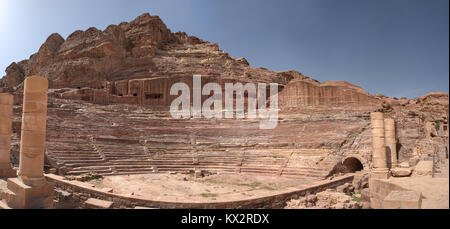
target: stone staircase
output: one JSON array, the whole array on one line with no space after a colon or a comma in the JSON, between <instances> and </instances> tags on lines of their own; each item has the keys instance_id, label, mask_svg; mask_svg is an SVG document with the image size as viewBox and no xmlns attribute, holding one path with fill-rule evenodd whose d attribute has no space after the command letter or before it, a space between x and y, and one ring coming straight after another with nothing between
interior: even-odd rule
<instances>
[{"instance_id":1,"label":"stone staircase","mask_svg":"<svg viewBox=\"0 0 450 229\"><path fill-rule=\"evenodd\" d=\"M242 149L237 148L225 149L221 147L197 150L190 146L178 144L169 144L163 149L157 142L134 141L130 139L118 139L116 143L111 139L106 142L96 140L92 143L80 143L51 141L47 145L47 154L59 167L66 175L77 175L92 172L102 175L117 175L151 173L156 171L161 172L169 172L190 173L196 169L205 170L214 173L240 173L264 175L276 175L298 177L325 178L328 169L303 166L299 166L293 163L288 163L290 155L279 155L273 152L280 149ZM293 149L286 148L282 151L288 151Z\"/></svg>"}]
</instances>

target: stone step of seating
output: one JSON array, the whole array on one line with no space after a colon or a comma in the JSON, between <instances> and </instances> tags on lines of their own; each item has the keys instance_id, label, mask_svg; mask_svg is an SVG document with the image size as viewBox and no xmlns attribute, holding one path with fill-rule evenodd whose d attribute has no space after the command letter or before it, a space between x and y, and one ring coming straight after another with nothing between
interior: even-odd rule
<instances>
[{"instance_id":1,"label":"stone step of seating","mask_svg":"<svg viewBox=\"0 0 450 229\"><path fill-rule=\"evenodd\" d=\"M280 176L291 178L302 177L302 178L309 177L307 178L323 179L325 178L325 175L317 175L305 173L301 173L289 174L282 173Z\"/></svg>"},{"instance_id":2,"label":"stone step of seating","mask_svg":"<svg viewBox=\"0 0 450 229\"><path fill-rule=\"evenodd\" d=\"M53 158L55 158L59 160L101 160L102 158L101 156L97 155L88 155L90 156L85 155L81 156L75 156L57 155L53 155Z\"/></svg>"},{"instance_id":3,"label":"stone step of seating","mask_svg":"<svg viewBox=\"0 0 450 229\"><path fill-rule=\"evenodd\" d=\"M70 153L62 152L64 153L56 152L48 152L47 154L51 156L57 157L60 156L75 157L79 156L81 157L83 156L88 157L95 156L99 156L101 155L95 152L83 153Z\"/></svg>"},{"instance_id":4,"label":"stone step of seating","mask_svg":"<svg viewBox=\"0 0 450 229\"><path fill-rule=\"evenodd\" d=\"M156 155L152 158L155 160L161 160L159 161L165 160L169 161L174 160L184 160L191 161L197 157L193 156L186 156L180 157L182 156L178 157L166 157L156 156Z\"/></svg>"},{"instance_id":5,"label":"stone step of seating","mask_svg":"<svg viewBox=\"0 0 450 229\"><path fill-rule=\"evenodd\" d=\"M66 144L68 143L57 144L49 142L47 142L46 145L47 149L53 151L89 151L93 149L93 147L91 144L87 143L83 144L84 143L78 144Z\"/></svg>"},{"instance_id":6,"label":"stone step of seating","mask_svg":"<svg viewBox=\"0 0 450 229\"><path fill-rule=\"evenodd\" d=\"M144 146L134 147L126 147L126 145L122 146L110 147L103 147L96 145L96 148L105 152L115 152L119 153L122 152L126 153L131 152L142 152L144 148Z\"/></svg>"},{"instance_id":7,"label":"stone step of seating","mask_svg":"<svg viewBox=\"0 0 450 229\"><path fill-rule=\"evenodd\" d=\"M315 167L299 166L297 167L284 167L284 170L287 171L293 170L296 171L301 170L306 171L304 170L310 171L308 170L317 171L324 172L328 171L327 169L323 168Z\"/></svg>"},{"instance_id":8,"label":"stone step of seating","mask_svg":"<svg viewBox=\"0 0 450 229\"><path fill-rule=\"evenodd\" d=\"M155 159L151 159L152 162L157 163L166 163L177 162L181 162L192 163L194 159L199 161L200 162L206 162L204 163L211 162L223 162L238 161L242 161L238 159L219 160L205 160L201 158L191 157L193 158L181 159L172 159L174 158L166 159L159 159L161 158Z\"/></svg>"},{"instance_id":9,"label":"stone step of seating","mask_svg":"<svg viewBox=\"0 0 450 229\"><path fill-rule=\"evenodd\" d=\"M250 162L252 161L243 160L242 163L244 165L257 165L255 166L260 165L276 165L280 166L285 164L284 161L274 162L276 161L258 161Z\"/></svg>"},{"instance_id":10,"label":"stone step of seating","mask_svg":"<svg viewBox=\"0 0 450 229\"><path fill-rule=\"evenodd\" d=\"M147 174L152 172L150 171L144 171L138 170L140 171L118 171L111 174L100 174L104 176L115 175L130 175L143 174Z\"/></svg>"},{"instance_id":11,"label":"stone step of seating","mask_svg":"<svg viewBox=\"0 0 450 229\"><path fill-rule=\"evenodd\" d=\"M142 165L147 165L149 164L149 160L145 160L139 159L139 160L132 158L131 159L119 160L108 160L108 164L111 165L117 165L115 164L122 165L120 164L127 165L139 165L144 164Z\"/></svg>"},{"instance_id":12,"label":"stone step of seating","mask_svg":"<svg viewBox=\"0 0 450 229\"><path fill-rule=\"evenodd\" d=\"M309 171L282 171L281 175L302 175L319 176L326 176L327 174L319 172Z\"/></svg>"},{"instance_id":13,"label":"stone step of seating","mask_svg":"<svg viewBox=\"0 0 450 229\"><path fill-rule=\"evenodd\" d=\"M240 167L241 172L250 171L274 171L276 172L280 170L280 168L279 167L275 167L259 166L260 167L255 166L249 167L251 166L244 166L244 165Z\"/></svg>"},{"instance_id":14,"label":"stone step of seating","mask_svg":"<svg viewBox=\"0 0 450 229\"><path fill-rule=\"evenodd\" d=\"M263 156L247 155L243 155L243 157L247 158L249 160L256 160L254 161L263 160L278 160L282 159L284 160L287 158L285 157L275 155L271 156Z\"/></svg>"},{"instance_id":15,"label":"stone step of seating","mask_svg":"<svg viewBox=\"0 0 450 229\"><path fill-rule=\"evenodd\" d=\"M106 161L100 158L101 159L85 159L77 158L75 159L64 159L58 160L64 162L66 164L71 163L69 164L83 163L87 163L85 164L92 163L101 163Z\"/></svg>"},{"instance_id":16,"label":"stone step of seating","mask_svg":"<svg viewBox=\"0 0 450 229\"><path fill-rule=\"evenodd\" d=\"M99 153L93 150L88 152L89 151L79 152L59 152L51 151L47 150L47 154L53 156L86 156L100 155Z\"/></svg>"},{"instance_id":17,"label":"stone step of seating","mask_svg":"<svg viewBox=\"0 0 450 229\"><path fill-rule=\"evenodd\" d=\"M235 165L239 166L241 165L240 161L235 161L219 162L208 162L200 161L199 163L195 163L197 164L205 166L223 165Z\"/></svg>"},{"instance_id":18,"label":"stone step of seating","mask_svg":"<svg viewBox=\"0 0 450 229\"><path fill-rule=\"evenodd\" d=\"M104 162L106 161L101 158L85 158L79 157L81 158L56 158L58 164L71 164L84 163L88 164L91 163L95 163Z\"/></svg>"},{"instance_id":19,"label":"stone step of seating","mask_svg":"<svg viewBox=\"0 0 450 229\"><path fill-rule=\"evenodd\" d=\"M206 157L196 156L194 157L200 159L198 160L207 161L220 161L235 160L239 160L241 161L245 158L239 157Z\"/></svg>"},{"instance_id":20,"label":"stone step of seating","mask_svg":"<svg viewBox=\"0 0 450 229\"><path fill-rule=\"evenodd\" d=\"M326 172L320 172L312 170L308 171L309 170L283 170L281 174L281 175L286 176L300 176L324 178L327 174Z\"/></svg>"},{"instance_id":21,"label":"stone step of seating","mask_svg":"<svg viewBox=\"0 0 450 229\"><path fill-rule=\"evenodd\" d=\"M108 165L89 165L85 166L82 166L73 168L72 171L85 170L89 169L94 170L111 170L112 167Z\"/></svg>"},{"instance_id":22,"label":"stone step of seating","mask_svg":"<svg viewBox=\"0 0 450 229\"><path fill-rule=\"evenodd\" d=\"M137 156L142 155L146 155L144 151L138 151L140 152L132 151L125 152L109 151L100 151L103 155L110 156L131 156L135 155Z\"/></svg>"},{"instance_id":23,"label":"stone step of seating","mask_svg":"<svg viewBox=\"0 0 450 229\"><path fill-rule=\"evenodd\" d=\"M157 173L176 173L185 174L190 173L191 169L185 169L182 168L178 169L162 169ZM138 170L140 171L118 171L111 175L119 175L138 174L146 174L153 173L153 171L144 171ZM208 170L208 171L213 173L228 174L235 174L237 170L233 169L223 169L221 170Z\"/></svg>"},{"instance_id":24,"label":"stone step of seating","mask_svg":"<svg viewBox=\"0 0 450 229\"><path fill-rule=\"evenodd\" d=\"M156 167L161 166L188 166L192 167L199 166L223 166L228 165L237 166L241 165L237 162L217 163L204 163L200 162L195 164L191 161L192 162L166 162L156 163L153 161L143 161L138 163L134 162L129 163L127 162L119 162L115 161L117 162L108 162L108 166L116 166L114 167L121 166L137 167L146 166Z\"/></svg>"},{"instance_id":25,"label":"stone step of seating","mask_svg":"<svg viewBox=\"0 0 450 229\"><path fill-rule=\"evenodd\" d=\"M120 160L133 159L137 159L139 158L140 160L151 159L151 156L145 155L138 155L122 156L114 156L106 155L103 157L107 160Z\"/></svg>"},{"instance_id":26,"label":"stone step of seating","mask_svg":"<svg viewBox=\"0 0 450 229\"><path fill-rule=\"evenodd\" d=\"M86 162L76 162L68 161L70 162L63 163L65 167L72 168L88 166L103 165L104 165L106 161L98 161L92 162L94 161Z\"/></svg>"},{"instance_id":27,"label":"stone step of seating","mask_svg":"<svg viewBox=\"0 0 450 229\"><path fill-rule=\"evenodd\" d=\"M230 161L224 161L223 163L220 161L211 161L211 162L199 160L197 165L194 165L192 159L188 160L159 160L137 161L109 161L95 160L71 161L66 163L66 166L71 167L85 166L86 164L90 164L94 165L99 164L108 164L105 166L120 166L141 167L138 165L151 166L162 166L166 165L171 166L187 166L191 167L196 166L221 165L241 165L240 160ZM307 171L314 171L314 168L303 168L295 167L293 168L285 168L283 172L288 173L302 172L306 169L310 169ZM274 164L273 162L261 163L265 166L261 169L275 169L279 170L282 166L279 164ZM242 163L243 167L256 166L261 164L254 165L250 164L244 162ZM254 169L260 169L262 168L256 167Z\"/></svg>"},{"instance_id":28,"label":"stone step of seating","mask_svg":"<svg viewBox=\"0 0 450 229\"><path fill-rule=\"evenodd\" d=\"M189 169L193 170L194 168L201 169L218 169L227 168L230 166L219 166L221 165L214 166L210 166L192 165L157 165L151 167L156 167L159 169L157 170L168 169Z\"/></svg>"},{"instance_id":29,"label":"stone step of seating","mask_svg":"<svg viewBox=\"0 0 450 229\"><path fill-rule=\"evenodd\" d=\"M95 153L97 152L93 149L95 148L81 150L73 149L68 149L64 150L60 149L53 149L47 148L47 152L53 153L57 153L74 154L90 154Z\"/></svg>"},{"instance_id":30,"label":"stone step of seating","mask_svg":"<svg viewBox=\"0 0 450 229\"><path fill-rule=\"evenodd\" d=\"M67 171L67 175L78 175L82 174L93 173L93 172L101 175L108 174L112 174L112 172L113 172L111 168L103 169L85 168L79 168L79 170L72 170L68 172ZM85 170L82 170L83 169Z\"/></svg>"},{"instance_id":31,"label":"stone step of seating","mask_svg":"<svg viewBox=\"0 0 450 229\"><path fill-rule=\"evenodd\" d=\"M108 153L143 153L143 147L134 149L123 149L117 148L107 149L100 147L96 147L103 152Z\"/></svg>"},{"instance_id":32,"label":"stone step of seating","mask_svg":"<svg viewBox=\"0 0 450 229\"><path fill-rule=\"evenodd\" d=\"M197 154L198 156L199 157L207 159L210 158L220 158L224 159L235 158L240 158L244 157L240 154Z\"/></svg>"}]
</instances>

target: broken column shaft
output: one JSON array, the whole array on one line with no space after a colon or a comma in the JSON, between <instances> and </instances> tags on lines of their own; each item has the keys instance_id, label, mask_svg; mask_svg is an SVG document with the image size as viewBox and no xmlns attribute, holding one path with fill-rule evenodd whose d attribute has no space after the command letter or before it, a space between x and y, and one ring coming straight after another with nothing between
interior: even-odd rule
<instances>
[{"instance_id":1,"label":"broken column shaft","mask_svg":"<svg viewBox=\"0 0 450 229\"><path fill-rule=\"evenodd\" d=\"M396 168L398 164L397 160L396 137L395 123L394 119L386 119L384 120L385 128L385 142L387 153L388 151L387 156L391 156L389 160L391 162L387 165L391 168Z\"/></svg>"},{"instance_id":2,"label":"broken column shaft","mask_svg":"<svg viewBox=\"0 0 450 229\"><path fill-rule=\"evenodd\" d=\"M371 115L372 138L373 146L373 169L372 173L373 177L380 178L388 178L389 170L388 170L386 153L385 138L384 117L383 113L379 112L372 112Z\"/></svg>"}]
</instances>

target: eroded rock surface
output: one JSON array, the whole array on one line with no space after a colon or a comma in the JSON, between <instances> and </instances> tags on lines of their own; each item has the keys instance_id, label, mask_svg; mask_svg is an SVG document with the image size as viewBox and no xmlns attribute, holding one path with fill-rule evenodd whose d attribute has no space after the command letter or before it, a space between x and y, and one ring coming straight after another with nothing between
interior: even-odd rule
<instances>
[{"instance_id":1,"label":"eroded rock surface","mask_svg":"<svg viewBox=\"0 0 450 229\"><path fill-rule=\"evenodd\" d=\"M353 157L360 162L365 170L371 167L371 151L370 112L381 111L396 121L398 141L399 163L435 157L442 161L448 160L448 93L431 93L413 100L391 98L380 95L372 95L355 85L343 81L320 82L294 71L274 72L264 68L251 67L245 58L235 58L220 50L218 44L207 42L182 32L172 33L157 16L143 14L132 21L109 26L103 31L93 28L82 31L76 31L65 39L57 34L51 34L40 49L27 60L11 64L6 70L6 76L0 80L0 90L14 93L16 106L14 111L12 160L17 161L20 138L23 80L30 75L39 75L48 78L50 86L49 94L46 161L48 165L57 168L58 173L72 175L94 172L103 175L141 173L157 171L194 171L198 169L222 172L234 172L324 178L334 171L342 171L336 167L344 158ZM192 74L201 74L206 82L278 83L280 111L278 127L273 130L259 130L259 120L201 119L180 120L171 118L167 107L175 97L168 94L171 84L178 82L185 82L192 87Z\"/></svg>"}]
</instances>

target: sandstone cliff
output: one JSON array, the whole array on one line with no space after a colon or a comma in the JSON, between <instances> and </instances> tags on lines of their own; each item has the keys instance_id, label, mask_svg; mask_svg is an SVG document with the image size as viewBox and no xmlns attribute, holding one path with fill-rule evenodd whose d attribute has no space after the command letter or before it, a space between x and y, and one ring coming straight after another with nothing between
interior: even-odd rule
<instances>
[{"instance_id":1,"label":"sandstone cliff","mask_svg":"<svg viewBox=\"0 0 450 229\"><path fill-rule=\"evenodd\" d=\"M195 74L214 77L220 81L255 82L277 83L288 88L285 92L280 94L281 105L286 107L309 105L343 105L351 103L370 105L377 105L378 100L358 87L345 82L329 82L321 83L294 71L275 72L262 68L254 68L243 58L233 58L219 48L217 44L207 42L195 37L189 36L183 32L173 33L166 27L159 17L145 14L128 23L124 22L119 25L110 25L103 32L95 28L90 28L85 31L75 31L64 40L59 34L51 34L36 54L31 55L30 59L11 64L6 70L6 75L0 82L5 91L14 91L21 88L21 84L26 76L38 75L48 78L50 82L50 88L67 88L64 92L70 91L64 97L89 100L90 102L111 103L138 103L138 99L128 98L115 98L114 96L132 97L137 92L132 92L130 80L164 78L157 83L164 84L167 79L173 81L188 78ZM106 88L106 83L111 83L109 90L93 91ZM167 89L157 93L166 93ZM155 84L154 80L148 84Z\"/></svg>"},{"instance_id":2,"label":"sandstone cliff","mask_svg":"<svg viewBox=\"0 0 450 229\"><path fill-rule=\"evenodd\" d=\"M245 59L231 57L216 44L207 42L181 32L173 33L166 27L159 17L143 14L131 22L108 26L103 32L93 27L83 31L76 31L65 39L58 34L52 34L31 59L11 64L6 70L6 75L0 82L0 90L14 93L16 102L14 121L13 146L13 155L17 156L21 121L22 82L27 76L38 75L48 78L50 83L47 143L48 162L59 169L60 173L76 174L92 171L107 174L128 174L149 171L158 166L162 171L187 170L197 167L219 171L275 174L282 175L308 175L322 178L342 158L354 156L368 169L371 161L371 139L369 113L378 109L396 120L400 161L404 162L414 157L429 157L438 152L448 157L448 93L433 93L412 100L390 98L379 95L372 95L355 85L343 81L320 82L294 71L275 72L262 68L251 67ZM191 82L193 73L205 76L205 82L262 82L279 84L280 121L276 129L268 131L259 130L257 122L249 120L172 120L166 109L155 106L170 104L172 97L168 95L168 87L175 82Z\"/></svg>"}]
</instances>

